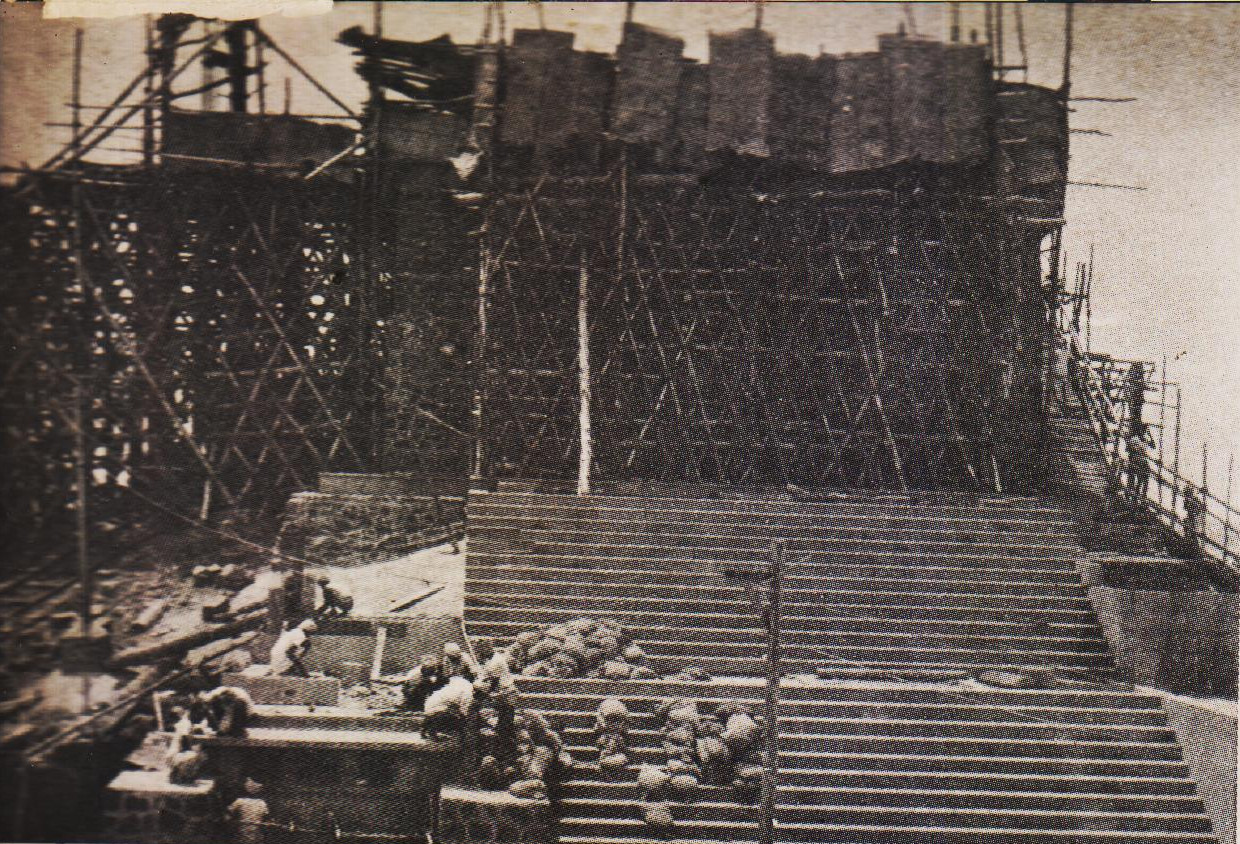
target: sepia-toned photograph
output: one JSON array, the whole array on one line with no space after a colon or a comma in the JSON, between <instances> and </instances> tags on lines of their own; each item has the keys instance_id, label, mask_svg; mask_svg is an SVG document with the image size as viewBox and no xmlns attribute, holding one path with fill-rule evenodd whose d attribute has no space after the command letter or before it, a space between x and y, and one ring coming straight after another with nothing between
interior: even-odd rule
<instances>
[{"instance_id":1,"label":"sepia-toned photograph","mask_svg":"<svg viewBox=\"0 0 1240 844\"><path fill-rule=\"evenodd\" d=\"M802 2L345 2L124 4L0 2L0 841L163 844L1236 844L1240 511L1233 481L1240 415L1240 3Z\"/></svg>"}]
</instances>

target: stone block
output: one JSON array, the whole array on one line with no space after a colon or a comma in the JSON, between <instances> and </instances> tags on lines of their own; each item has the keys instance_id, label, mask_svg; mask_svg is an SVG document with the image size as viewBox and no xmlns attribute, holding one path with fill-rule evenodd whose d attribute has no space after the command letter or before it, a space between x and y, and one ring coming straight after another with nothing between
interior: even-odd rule
<instances>
[{"instance_id":1,"label":"stone block","mask_svg":"<svg viewBox=\"0 0 1240 844\"><path fill-rule=\"evenodd\" d=\"M357 661L347 660L338 663L337 674L342 684L347 687L365 683L369 678L370 668L368 664Z\"/></svg>"},{"instance_id":2,"label":"stone block","mask_svg":"<svg viewBox=\"0 0 1240 844\"><path fill-rule=\"evenodd\" d=\"M514 797L506 792L486 791L445 786L441 792L440 810L436 841L442 844L549 844L555 840L551 809L547 800L531 800Z\"/></svg>"},{"instance_id":3,"label":"stone block","mask_svg":"<svg viewBox=\"0 0 1240 844\"><path fill-rule=\"evenodd\" d=\"M256 704L284 704L326 706L338 705L340 700L341 681L334 677L260 677L250 676L246 673L223 675L222 684L243 688L250 694Z\"/></svg>"}]
</instances>

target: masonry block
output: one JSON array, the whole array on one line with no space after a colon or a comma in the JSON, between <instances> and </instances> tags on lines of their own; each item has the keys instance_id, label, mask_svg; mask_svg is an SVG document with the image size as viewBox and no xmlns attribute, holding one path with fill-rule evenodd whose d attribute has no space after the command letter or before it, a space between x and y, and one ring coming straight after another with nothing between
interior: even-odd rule
<instances>
[{"instance_id":1,"label":"masonry block","mask_svg":"<svg viewBox=\"0 0 1240 844\"><path fill-rule=\"evenodd\" d=\"M280 704L334 706L339 704L341 685L340 679L333 677L256 677L245 674L225 674L222 681L224 685L231 685L245 689L257 704Z\"/></svg>"},{"instance_id":2,"label":"masonry block","mask_svg":"<svg viewBox=\"0 0 1240 844\"><path fill-rule=\"evenodd\" d=\"M485 791L445 786L441 792L439 819L436 840L442 844L549 844L555 840L553 820L549 803L544 800L531 800L514 797L506 792Z\"/></svg>"}]
</instances>

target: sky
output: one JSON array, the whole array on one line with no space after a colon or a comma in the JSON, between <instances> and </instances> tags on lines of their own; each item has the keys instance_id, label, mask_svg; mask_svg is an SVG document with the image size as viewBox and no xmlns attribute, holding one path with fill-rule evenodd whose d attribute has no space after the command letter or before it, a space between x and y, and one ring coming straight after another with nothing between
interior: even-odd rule
<instances>
[{"instance_id":1,"label":"sky","mask_svg":"<svg viewBox=\"0 0 1240 844\"><path fill-rule=\"evenodd\" d=\"M1134 185L1142 191L1069 186L1065 242L1071 261L1084 260L1094 246L1093 348L1119 357L1169 361L1168 377L1184 385L1182 465L1188 476L1198 476L1201 443L1209 442L1211 489L1223 492L1228 452L1240 450L1240 169L1240 4L1161 3L1124 5L1078 4L1071 87L1075 96L1136 97L1135 104L1074 103L1072 127L1108 133L1072 135L1071 180ZM106 104L141 70L144 18L41 20L37 4L2 5L0 15L0 165L41 162L67 139L67 129L42 124L68 121L73 29L84 30L83 101ZM780 51L807 53L873 50L877 33L893 31L910 6L920 34L945 36L946 4L770 3L765 6L764 23ZM266 16L264 29L318 79L349 104L360 104L365 93L348 49L333 42L338 32L351 25L372 26L373 3L337 3L330 14L305 17ZM674 32L685 39L687 56L706 59L708 32L733 30L753 23L750 3L638 3L634 20ZM476 41L482 32L483 3L403 2L383 4L383 26L389 37L424 40L445 33L460 41ZM543 3L546 27L573 31L577 48L611 52L620 37L624 3ZM1023 7L1030 82L1058 86L1062 76L1064 8L1047 2ZM283 76L291 76L293 112L334 113L326 99L275 58L269 73L269 109L283 107ZM505 3L507 31L540 24L533 3ZM1007 63L1020 63L1012 7L1007 6ZM982 4L963 3L964 29L982 26Z\"/></svg>"}]
</instances>

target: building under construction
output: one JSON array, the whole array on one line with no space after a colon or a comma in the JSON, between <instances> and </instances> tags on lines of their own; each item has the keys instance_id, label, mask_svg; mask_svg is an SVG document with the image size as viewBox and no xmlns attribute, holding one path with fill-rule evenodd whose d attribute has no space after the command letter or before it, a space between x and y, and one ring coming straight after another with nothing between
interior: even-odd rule
<instances>
[{"instance_id":1,"label":"building under construction","mask_svg":"<svg viewBox=\"0 0 1240 844\"><path fill-rule=\"evenodd\" d=\"M224 804L260 778L273 812L266 840L435 840L439 842L810 841L1210 844L1234 840L1234 709L1204 709L1168 692L1235 698L1236 558L1229 503L1182 479L1163 446L1172 389L1149 365L1093 354L1079 332L1091 267L1069 284L1060 248L1068 170L1071 20L1060 87L1030 85L1002 56L1004 12L986 10L986 32L935 40L902 31L880 35L869 53L784 55L760 26L710 35L708 61L685 58L683 39L628 19L613 55L578 50L569 31L504 29L497 7L479 44L397 41L356 27L340 33L371 93L360 113L306 75L340 110L335 116L268 113L266 78L277 64L305 71L255 20L231 24L167 15L149 26L147 67L106 107L74 110L71 143L4 193L5 342L3 498L11 640L55 654L56 640L27 634L55 623L57 598L76 597L81 617L59 657L147 673L99 716L9 741L14 836L50 840L221 840ZM315 536L302 517L316 507L353 526L395 511L404 550L465 531L464 610L452 641L508 647L524 709L549 721L567 758L554 785L532 796L481 781L471 725L449 745L420 737L418 716L386 718L339 707L340 687L415 667L416 621L378 613L323 624L332 644L313 678L258 678L249 736L206 738L207 772L190 786L123 769L149 694L185 675L184 652L277 620L241 613L191 641L109 653L93 580L150 532L188 530L217 539L241 567L347 565L342 528ZM762 741L742 747L711 730L751 706ZM592 719L610 697L627 706L628 726L618 745ZM90 153L119 136L137 140L132 164L99 165ZM57 813L49 794L85 794L81 818ZM228 111L186 109L192 96L227 91ZM95 743L110 749L73 779L64 773ZM8 666L14 713L29 664ZM623 630L629 647L609 655L603 629ZM193 670L257 638L201 655Z\"/></svg>"}]
</instances>

